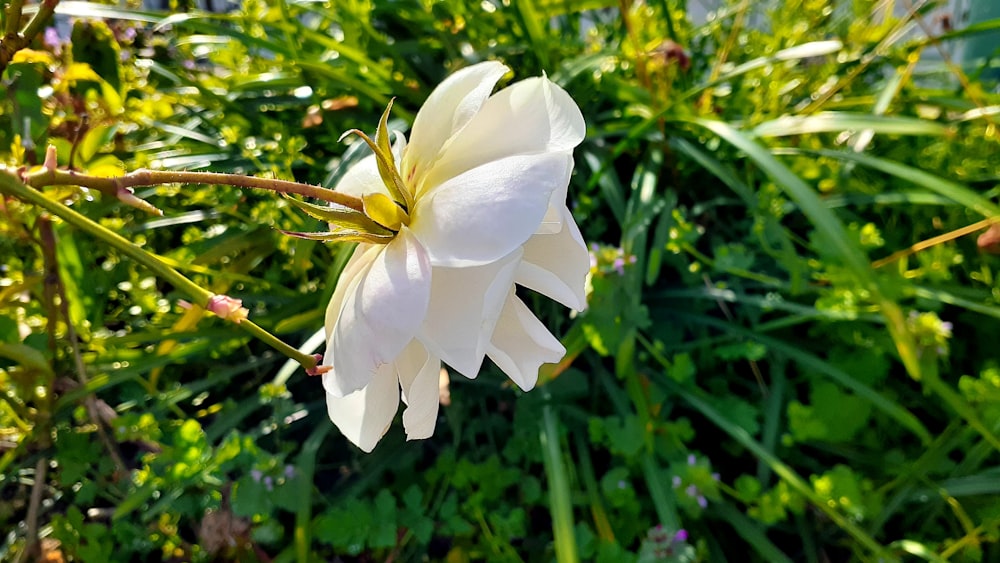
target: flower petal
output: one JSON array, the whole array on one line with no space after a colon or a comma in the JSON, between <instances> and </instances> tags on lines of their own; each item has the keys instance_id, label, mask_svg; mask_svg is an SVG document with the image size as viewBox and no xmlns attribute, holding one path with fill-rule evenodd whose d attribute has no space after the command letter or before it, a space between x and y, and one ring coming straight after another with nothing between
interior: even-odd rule
<instances>
[{"instance_id":1,"label":"flower petal","mask_svg":"<svg viewBox=\"0 0 1000 563\"><path fill-rule=\"evenodd\" d=\"M544 363L556 363L565 355L566 350L562 345L533 314L523 302L511 292L496 326L488 352L489 358L524 391L532 389L537 381L539 367Z\"/></svg>"},{"instance_id":2,"label":"flower petal","mask_svg":"<svg viewBox=\"0 0 1000 563\"><path fill-rule=\"evenodd\" d=\"M516 273L516 283L545 295L574 310L581 311L587 307L585 287L587 275L590 269L590 259L588 250L577 225L569 209L563 206L561 214L561 229L554 234L537 234L531 237L524 246L524 255Z\"/></svg>"},{"instance_id":3,"label":"flower petal","mask_svg":"<svg viewBox=\"0 0 1000 563\"><path fill-rule=\"evenodd\" d=\"M376 371L370 383L365 387L340 398L328 393L326 396L329 418L351 442L367 453L371 452L381 438L389 428L397 410L400 396L398 379L394 364L385 364Z\"/></svg>"},{"instance_id":4,"label":"flower petal","mask_svg":"<svg viewBox=\"0 0 1000 563\"><path fill-rule=\"evenodd\" d=\"M329 345L334 330L339 319L342 307L347 295L353 294L361 278L370 266L375 255L382 250L378 245L359 244L355 249L351 257L338 278L337 284L326 309L324 326L326 334L326 339ZM332 366L333 347L328 345L324 356L323 365ZM323 377L325 387L327 376L332 377L332 373L328 372Z\"/></svg>"},{"instance_id":5,"label":"flower petal","mask_svg":"<svg viewBox=\"0 0 1000 563\"><path fill-rule=\"evenodd\" d=\"M459 268L434 268L430 304L425 321L418 336L432 355L437 357L463 375L471 379L477 376L486 353L487 347L507 296L513 285L515 271L523 253L519 248L499 261L477 267Z\"/></svg>"},{"instance_id":6,"label":"flower petal","mask_svg":"<svg viewBox=\"0 0 1000 563\"><path fill-rule=\"evenodd\" d=\"M562 153L514 156L491 162L465 172L430 190L418 199L411 214L410 227L426 249L434 266L457 267L481 265L505 256L523 244L536 232L547 210L551 194L558 188L567 185L572 166L572 157Z\"/></svg>"},{"instance_id":7,"label":"flower petal","mask_svg":"<svg viewBox=\"0 0 1000 563\"><path fill-rule=\"evenodd\" d=\"M403 400L407 405L402 418L408 440L429 438L435 429L439 407L439 377L441 366L440 360L430 355L425 347L415 338L400 355L396 362L400 384L402 388Z\"/></svg>"},{"instance_id":8,"label":"flower petal","mask_svg":"<svg viewBox=\"0 0 1000 563\"><path fill-rule=\"evenodd\" d=\"M332 337L328 342L327 359L332 354L332 376L324 379L326 391L336 396L343 396L365 386L383 364L394 362L396 358L417 332L426 314L430 296L431 270L427 254L409 230L404 227L393 240L371 258L371 265L361 277L353 291L346 295Z\"/></svg>"},{"instance_id":9,"label":"flower petal","mask_svg":"<svg viewBox=\"0 0 1000 563\"><path fill-rule=\"evenodd\" d=\"M457 71L444 80L430 95L418 112L411 131L411 143L400 169L405 180L420 176L435 163L444 144L467 124L480 109L500 78L509 71L508 67L496 61L487 61Z\"/></svg>"},{"instance_id":10,"label":"flower petal","mask_svg":"<svg viewBox=\"0 0 1000 563\"><path fill-rule=\"evenodd\" d=\"M583 140L586 132L585 121L578 106L563 89L544 77L534 77L519 82L502 90L490 97L466 127L452 137L442 149L439 159L423 180L424 186L429 188L466 171L489 162L516 155L559 152L569 152Z\"/></svg>"}]
</instances>

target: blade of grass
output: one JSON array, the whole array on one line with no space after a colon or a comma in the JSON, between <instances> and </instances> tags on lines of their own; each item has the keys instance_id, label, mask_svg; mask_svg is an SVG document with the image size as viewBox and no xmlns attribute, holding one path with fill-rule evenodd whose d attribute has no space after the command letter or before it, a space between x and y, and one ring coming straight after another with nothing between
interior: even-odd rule
<instances>
[{"instance_id":1,"label":"blade of grass","mask_svg":"<svg viewBox=\"0 0 1000 563\"><path fill-rule=\"evenodd\" d=\"M312 506L313 486L317 455L320 447L333 426L320 414L321 419L319 423L303 444L302 449L297 457L295 466L296 478L301 479L299 487L295 491L298 495L296 502L298 509L295 516L294 542L296 558L299 563L307 563L313 560L310 553L311 539Z\"/></svg>"},{"instance_id":2,"label":"blade of grass","mask_svg":"<svg viewBox=\"0 0 1000 563\"><path fill-rule=\"evenodd\" d=\"M733 439L770 467L772 471L788 484L792 489L798 492L842 530L849 535L861 546L883 560L894 560L890 552L847 517L831 506L801 477L790 467L768 451L742 428L732 422L699 396L703 393L696 392L684 387L667 377L657 377L654 382L670 394L681 398Z\"/></svg>"},{"instance_id":3,"label":"blade of grass","mask_svg":"<svg viewBox=\"0 0 1000 563\"><path fill-rule=\"evenodd\" d=\"M767 149L727 123L715 120L690 118L681 120L704 128L719 136L723 140L746 153L796 204L809 219L824 242L849 270L862 290L867 291L884 316L900 357L910 376L916 380L921 380L921 368L915 342L907 326L902 310L896 302L886 297L865 255L851 242L842 223L805 182L770 154Z\"/></svg>"},{"instance_id":4,"label":"blade of grass","mask_svg":"<svg viewBox=\"0 0 1000 563\"><path fill-rule=\"evenodd\" d=\"M809 369L813 370L829 378L839 385L851 391L861 398L870 402L872 406L880 410L917 436L925 445L931 441L931 434L915 415L843 371L794 345L786 343L778 339L765 336L754 330L746 329L724 321L701 315L689 315L675 312L671 315L685 318L700 324L705 324L741 337L753 340ZM651 353L659 354L650 344L644 343Z\"/></svg>"},{"instance_id":5,"label":"blade of grass","mask_svg":"<svg viewBox=\"0 0 1000 563\"><path fill-rule=\"evenodd\" d=\"M745 540L760 556L760 560L772 563L793 563L791 559L772 542L761 528L759 522L753 520L726 502L713 503L712 511L717 514L735 530L737 534Z\"/></svg>"},{"instance_id":6,"label":"blade of grass","mask_svg":"<svg viewBox=\"0 0 1000 563\"><path fill-rule=\"evenodd\" d=\"M539 437L543 462L548 482L550 507L554 537L556 557L559 563L575 563L578 559L573 518L573 512L570 485L564 462L562 449L560 445L558 417L552 405L546 404L543 408ZM550 399L546 390L546 400Z\"/></svg>"},{"instance_id":7,"label":"blade of grass","mask_svg":"<svg viewBox=\"0 0 1000 563\"><path fill-rule=\"evenodd\" d=\"M953 133L952 129L940 123L923 119L898 116L887 116L858 113L828 111L806 116L786 115L760 124L751 131L752 135L758 137L778 137L813 133L838 132L853 130L862 130L882 134L932 136Z\"/></svg>"},{"instance_id":8,"label":"blade of grass","mask_svg":"<svg viewBox=\"0 0 1000 563\"><path fill-rule=\"evenodd\" d=\"M986 217L1000 216L1000 207L974 191L960 184L907 165L885 159L862 154L827 149L809 150L782 148L774 151L775 154L810 156L817 155L854 162L924 188L964 206Z\"/></svg>"}]
</instances>

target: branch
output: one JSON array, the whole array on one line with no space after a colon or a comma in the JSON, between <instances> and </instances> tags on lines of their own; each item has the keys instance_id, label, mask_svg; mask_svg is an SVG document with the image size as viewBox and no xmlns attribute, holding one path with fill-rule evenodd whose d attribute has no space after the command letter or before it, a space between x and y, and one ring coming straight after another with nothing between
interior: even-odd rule
<instances>
[{"instance_id":1,"label":"branch","mask_svg":"<svg viewBox=\"0 0 1000 563\"><path fill-rule=\"evenodd\" d=\"M59 202L47 198L44 194L21 183L14 176L0 172L0 191L44 209L80 230L106 243L154 272L157 276L173 285L175 289L185 295L197 306L215 311L220 297L203 288L163 262L158 256L144 250L138 246ZM317 360L314 356L305 354L285 343L253 322L244 319L234 320L240 327L279 351L284 355L297 361L308 371L316 368ZM44 172L53 172L44 168Z\"/></svg>"},{"instance_id":2,"label":"branch","mask_svg":"<svg viewBox=\"0 0 1000 563\"><path fill-rule=\"evenodd\" d=\"M178 171L163 171L142 169L131 172L123 176L112 178L104 178L46 166L38 170L23 175L24 184L37 188L48 186L73 185L90 188L120 199L133 206L137 206L134 202L123 199L123 194L131 195L131 188L135 187L177 183L190 184L214 184L266 190L283 193L296 194L332 203L360 212L364 212L362 199L322 187L288 181L222 173ZM131 196L134 201L143 201Z\"/></svg>"},{"instance_id":3,"label":"branch","mask_svg":"<svg viewBox=\"0 0 1000 563\"><path fill-rule=\"evenodd\" d=\"M15 53L27 47L44 28L53 14L59 0L43 0L39 8L22 32L18 32L22 15L23 0L11 0L6 11L6 24L3 36L0 40L0 74L4 71Z\"/></svg>"}]
</instances>

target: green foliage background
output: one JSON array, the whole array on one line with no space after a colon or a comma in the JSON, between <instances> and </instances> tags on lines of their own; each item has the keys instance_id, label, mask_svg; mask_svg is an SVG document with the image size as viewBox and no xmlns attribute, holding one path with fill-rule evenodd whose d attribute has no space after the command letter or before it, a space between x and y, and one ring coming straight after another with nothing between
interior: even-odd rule
<instances>
[{"instance_id":1,"label":"green foliage background","mask_svg":"<svg viewBox=\"0 0 1000 563\"><path fill-rule=\"evenodd\" d=\"M346 129L372 130L391 96L398 129L404 130L432 88L454 70L487 58L505 61L518 79L545 73L578 101L589 124L569 193L576 217L595 252L590 309L576 317L544 299L528 300L570 351L563 364L545 369L539 388L523 396L491 365L473 382L455 375L433 439L406 443L397 424L370 456L349 445L327 421L321 384L235 326L177 304L178 292L126 257L15 197L0 202L0 558L22 559L37 533L48 561L211 560L836 561L990 561L1000 559L1000 369L995 354L1000 315L997 260L965 235L883 262L918 243L998 215L997 86L976 68L924 60L938 45L912 30L933 25L928 4L895 18L891 2L788 0L729 3L703 26L689 22L682 2L347 0L329 2L248 0L229 14L158 13L94 3L61 2L56 11L73 32L60 43L35 41L13 59L1 78L8 94L0 103L0 156L8 171L39 164L46 144L59 147L60 164L106 177L141 168L234 172L331 186L363 147L337 142ZM276 230L309 231L319 226L280 198L220 185L143 188L137 193L166 212L157 218L96 193L66 186L44 192L160 257L212 292L241 297L254 320L297 347L321 328L324 309L351 248L286 238ZM999 27L989 23L943 36L945 44Z\"/></svg>"}]
</instances>

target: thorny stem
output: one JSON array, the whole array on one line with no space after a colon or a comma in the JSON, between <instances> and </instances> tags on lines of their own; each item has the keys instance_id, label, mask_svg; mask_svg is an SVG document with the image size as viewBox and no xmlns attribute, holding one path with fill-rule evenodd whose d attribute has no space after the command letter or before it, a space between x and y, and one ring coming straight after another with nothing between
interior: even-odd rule
<instances>
[{"instance_id":1,"label":"thorny stem","mask_svg":"<svg viewBox=\"0 0 1000 563\"><path fill-rule=\"evenodd\" d=\"M42 30L53 14L59 0L43 0L37 11L21 33L17 33L22 14L23 0L11 0L7 7L6 14L6 24L3 36L0 40L0 74L5 69L16 52L27 47Z\"/></svg>"},{"instance_id":2,"label":"thorny stem","mask_svg":"<svg viewBox=\"0 0 1000 563\"><path fill-rule=\"evenodd\" d=\"M16 37L22 13L23 0L10 0L6 9L6 24L4 42L8 41L12 37Z\"/></svg>"},{"instance_id":3,"label":"thorny stem","mask_svg":"<svg viewBox=\"0 0 1000 563\"><path fill-rule=\"evenodd\" d=\"M49 21L54 12L59 0L43 0L38 10L27 24L22 33L26 45L30 43L44 28Z\"/></svg>"},{"instance_id":4,"label":"thorny stem","mask_svg":"<svg viewBox=\"0 0 1000 563\"><path fill-rule=\"evenodd\" d=\"M214 294L198 285L162 261L158 257L64 205L46 197L40 192L24 185L9 174L0 173L0 191L42 208L59 217L71 225L104 242L153 271L157 276L171 284L199 307L206 308ZM297 361L308 370L316 367L317 361L315 357L303 353L292 347L249 320L244 320L237 324L251 334L277 350L284 355ZM206 173L179 173L190 174L211 175Z\"/></svg>"},{"instance_id":5,"label":"thorny stem","mask_svg":"<svg viewBox=\"0 0 1000 563\"><path fill-rule=\"evenodd\" d=\"M886 257L872 262L872 268L878 268L932 247L976 232L1000 222L1000 217L990 217L988 218L955 230L917 243L908 248L897 251Z\"/></svg>"},{"instance_id":6,"label":"thorny stem","mask_svg":"<svg viewBox=\"0 0 1000 563\"><path fill-rule=\"evenodd\" d=\"M192 184L215 184L268 190L276 192L296 194L340 205L359 212L364 212L363 201L359 198L322 187L282 180L223 173L178 171L165 171L140 169L119 177L105 178L79 173L74 171L48 168L43 168L26 174L22 177L27 185L38 188L46 186L73 185L95 189L114 197L119 197L120 191L135 187L177 183Z\"/></svg>"}]
</instances>

